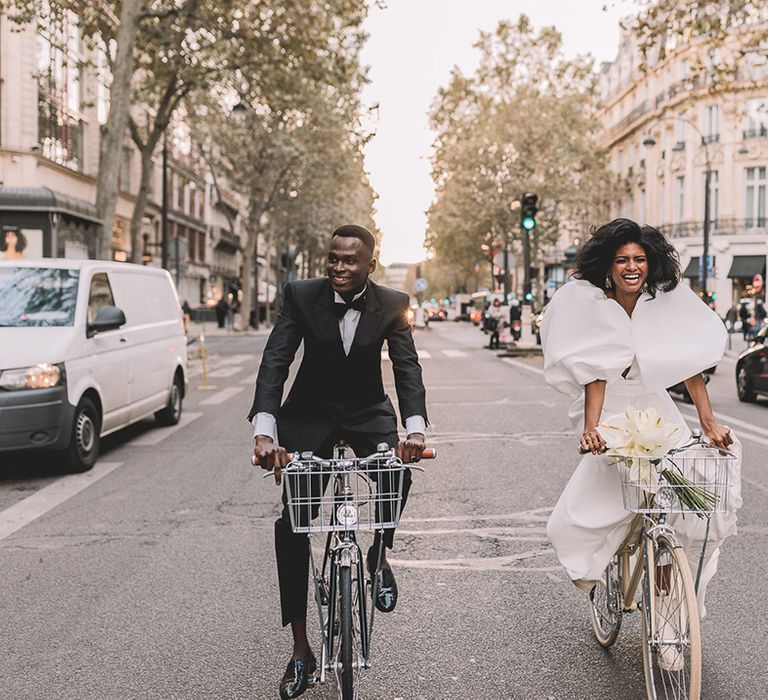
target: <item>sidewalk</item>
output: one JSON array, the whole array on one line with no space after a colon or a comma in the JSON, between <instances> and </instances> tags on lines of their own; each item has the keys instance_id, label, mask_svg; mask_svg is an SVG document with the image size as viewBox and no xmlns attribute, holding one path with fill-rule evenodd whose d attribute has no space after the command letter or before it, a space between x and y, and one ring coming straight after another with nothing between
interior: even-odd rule
<instances>
[{"instance_id":1,"label":"sidewalk","mask_svg":"<svg viewBox=\"0 0 768 700\"><path fill-rule=\"evenodd\" d=\"M260 326L259 330L251 328L247 330L233 330L228 325L224 328L219 328L216 322L190 322L187 335L189 339L198 339L203 332L206 337L232 336L230 337L256 337L268 335L271 331L271 327Z\"/></svg>"}]
</instances>

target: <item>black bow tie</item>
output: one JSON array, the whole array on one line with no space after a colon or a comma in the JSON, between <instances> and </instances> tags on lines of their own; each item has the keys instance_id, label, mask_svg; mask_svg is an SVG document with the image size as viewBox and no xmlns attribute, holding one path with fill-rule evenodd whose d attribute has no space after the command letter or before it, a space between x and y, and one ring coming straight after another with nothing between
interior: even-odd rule
<instances>
[{"instance_id":1,"label":"black bow tie","mask_svg":"<svg viewBox=\"0 0 768 700\"><path fill-rule=\"evenodd\" d=\"M333 306L334 312L338 319L342 319L348 310L356 310L362 312L365 310L366 304L365 296L363 295L354 300L349 304L342 302L335 302Z\"/></svg>"}]
</instances>

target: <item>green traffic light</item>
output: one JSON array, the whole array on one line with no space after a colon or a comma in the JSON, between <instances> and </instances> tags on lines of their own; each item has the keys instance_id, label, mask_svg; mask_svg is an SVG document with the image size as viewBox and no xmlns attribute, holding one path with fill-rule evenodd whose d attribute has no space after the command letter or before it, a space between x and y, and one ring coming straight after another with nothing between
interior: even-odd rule
<instances>
[{"instance_id":1,"label":"green traffic light","mask_svg":"<svg viewBox=\"0 0 768 700\"><path fill-rule=\"evenodd\" d=\"M530 216L526 216L522 218L521 223L522 227L526 230L529 231L533 230L536 226L536 222L534 218Z\"/></svg>"},{"instance_id":2,"label":"green traffic light","mask_svg":"<svg viewBox=\"0 0 768 700\"><path fill-rule=\"evenodd\" d=\"M533 295L532 292L527 292L524 296L525 300L529 301L533 299Z\"/></svg>"}]
</instances>

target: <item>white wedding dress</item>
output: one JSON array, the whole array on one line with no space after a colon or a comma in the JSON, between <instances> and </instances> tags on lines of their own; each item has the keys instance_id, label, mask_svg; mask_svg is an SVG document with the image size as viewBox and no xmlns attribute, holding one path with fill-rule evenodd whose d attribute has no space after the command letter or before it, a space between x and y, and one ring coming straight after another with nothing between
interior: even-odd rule
<instances>
[{"instance_id":1,"label":"white wedding dress","mask_svg":"<svg viewBox=\"0 0 768 700\"><path fill-rule=\"evenodd\" d=\"M601 420L623 412L629 405L639 410L654 407L666 421L681 426L681 445L690 439L690 430L665 389L718 363L724 353L727 336L723 323L689 288L681 284L669 293L658 292L655 299L646 294L640 296L631 318L617 302L607 297L603 291L585 280L573 280L559 289L548 306L542 324L545 381L553 387L576 398L568 413L579 433L583 430L584 385L599 379L607 381ZM562 493L549 520L547 530L557 556L572 580L597 581L626 535L634 514L624 510L618 469L604 456L584 455ZM720 544L736 530L736 511L741 505L741 445L735 440L732 484L727 512L712 517L698 599L702 614L705 588L716 571ZM670 517L688 556L695 577L707 521L692 515ZM626 378L621 375L629 367Z\"/></svg>"}]
</instances>

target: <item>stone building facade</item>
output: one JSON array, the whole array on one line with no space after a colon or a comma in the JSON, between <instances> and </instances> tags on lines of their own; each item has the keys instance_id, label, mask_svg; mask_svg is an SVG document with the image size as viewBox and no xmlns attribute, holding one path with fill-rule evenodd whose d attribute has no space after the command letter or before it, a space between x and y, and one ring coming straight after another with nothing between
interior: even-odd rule
<instances>
[{"instance_id":1,"label":"stone building facade","mask_svg":"<svg viewBox=\"0 0 768 700\"><path fill-rule=\"evenodd\" d=\"M766 218L766 195L768 164L768 62L748 56L741 60L736 80L717 90L713 89L719 52L709 53L710 68L692 70L705 54L703 44L670 48L662 60L651 58L646 72L640 71L639 54L631 35L623 36L616 60L602 65L599 82L602 101L603 142L610 155L610 167L618 179L620 194L612 204L612 215L625 217L659 227L670 237L680 256L685 278L694 289L701 291L705 269L703 263L706 173L710 171L709 200L709 258L706 270L706 290L714 294L717 311L722 315L736 302L766 293L753 284L757 275L765 278L768 229Z\"/></svg>"}]
</instances>

